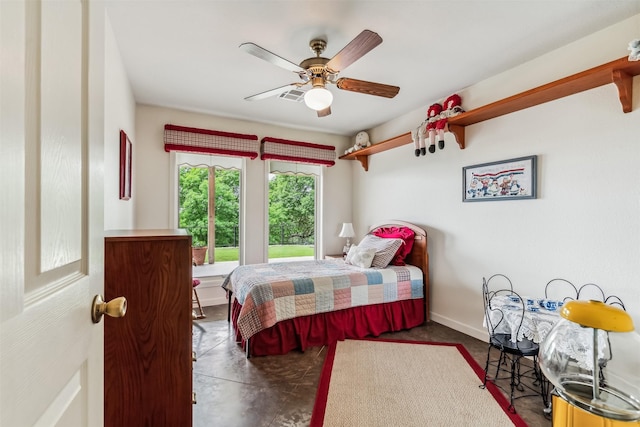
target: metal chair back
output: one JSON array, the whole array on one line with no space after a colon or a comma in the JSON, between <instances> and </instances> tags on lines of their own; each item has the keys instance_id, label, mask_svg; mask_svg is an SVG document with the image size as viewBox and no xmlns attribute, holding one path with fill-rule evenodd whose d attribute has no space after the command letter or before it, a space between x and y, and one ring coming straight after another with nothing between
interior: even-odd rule
<instances>
[{"instance_id":1,"label":"metal chair back","mask_svg":"<svg viewBox=\"0 0 640 427\"><path fill-rule=\"evenodd\" d=\"M574 284L569 281L565 279L560 278L556 278L551 280L546 284L545 289L545 299L551 299L559 301L566 302L570 300L574 300L578 299L578 290Z\"/></svg>"}]
</instances>

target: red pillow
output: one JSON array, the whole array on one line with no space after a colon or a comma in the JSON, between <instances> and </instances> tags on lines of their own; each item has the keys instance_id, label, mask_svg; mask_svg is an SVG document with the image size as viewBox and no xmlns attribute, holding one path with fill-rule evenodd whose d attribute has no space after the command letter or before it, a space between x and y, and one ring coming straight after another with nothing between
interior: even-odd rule
<instances>
[{"instance_id":1,"label":"red pillow","mask_svg":"<svg viewBox=\"0 0 640 427\"><path fill-rule=\"evenodd\" d=\"M399 238L403 240L403 243L396 253L390 264L393 265L401 266L405 265L405 258L411 251L413 246L415 235L414 231L407 227L382 227L370 232L374 235L383 238Z\"/></svg>"}]
</instances>

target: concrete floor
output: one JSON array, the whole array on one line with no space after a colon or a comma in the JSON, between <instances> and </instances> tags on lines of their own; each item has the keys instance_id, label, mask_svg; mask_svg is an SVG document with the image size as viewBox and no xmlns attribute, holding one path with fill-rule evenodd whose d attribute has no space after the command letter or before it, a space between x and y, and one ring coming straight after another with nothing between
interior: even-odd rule
<instances>
[{"instance_id":1,"label":"concrete floor","mask_svg":"<svg viewBox=\"0 0 640 427\"><path fill-rule=\"evenodd\" d=\"M194 321L193 334L193 346L197 359L193 366L193 386L198 400L193 409L193 427L257 427L262 426L281 427L308 426L315 399L320 374L326 354L326 348L312 348L303 353L295 351L286 355L246 358L244 353L234 341L232 332L227 320L226 305L205 307L206 318ZM478 363L484 368L486 357L487 344L437 323L431 322L425 325L406 331L384 334L380 338L462 343ZM551 426L551 420L544 415L542 399L538 397L525 397L514 402L517 412L529 426Z\"/></svg>"}]
</instances>

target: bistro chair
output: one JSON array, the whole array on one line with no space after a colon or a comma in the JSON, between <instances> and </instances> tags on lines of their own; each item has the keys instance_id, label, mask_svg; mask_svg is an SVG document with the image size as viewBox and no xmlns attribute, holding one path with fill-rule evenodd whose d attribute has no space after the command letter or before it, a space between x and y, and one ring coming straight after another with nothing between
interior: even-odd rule
<instances>
[{"instance_id":1,"label":"bistro chair","mask_svg":"<svg viewBox=\"0 0 640 427\"><path fill-rule=\"evenodd\" d=\"M525 304L520 296L511 289L489 290L487 281L483 281L483 294L485 314L485 324L489 333L489 342L485 367L483 383L480 387L485 389L487 381L491 381L496 385L509 394L510 404L508 408L510 412L515 413L514 401L522 397L541 396L545 407L548 406L548 392L546 382L543 378L538 363L539 345L520 334L522 323L525 313ZM521 361L525 357L532 358L533 366L529 367L529 361L524 367ZM509 381L508 389L502 385L505 379ZM489 371L495 369L495 375L491 376ZM491 355L497 351L498 355L497 359Z\"/></svg>"},{"instance_id":2,"label":"bistro chair","mask_svg":"<svg viewBox=\"0 0 640 427\"><path fill-rule=\"evenodd\" d=\"M566 302L570 300L578 300L578 290L575 285L569 281L565 279L560 278L556 278L551 280L546 284L545 289L545 299L550 299L558 301Z\"/></svg>"},{"instance_id":3,"label":"bistro chair","mask_svg":"<svg viewBox=\"0 0 640 427\"><path fill-rule=\"evenodd\" d=\"M576 299L581 300L589 299L593 300L597 300L609 305L617 305L621 308L626 311L625 305L619 297L615 295L606 296L605 293L601 287L593 283L588 283L581 286L578 290Z\"/></svg>"},{"instance_id":4,"label":"bistro chair","mask_svg":"<svg viewBox=\"0 0 640 427\"><path fill-rule=\"evenodd\" d=\"M489 290L491 289L492 285L498 289L506 289L513 290L513 286L511 281L506 275L502 274L494 274L487 279L483 277L483 291L486 284L486 289Z\"/></svg>"}]
</instances>

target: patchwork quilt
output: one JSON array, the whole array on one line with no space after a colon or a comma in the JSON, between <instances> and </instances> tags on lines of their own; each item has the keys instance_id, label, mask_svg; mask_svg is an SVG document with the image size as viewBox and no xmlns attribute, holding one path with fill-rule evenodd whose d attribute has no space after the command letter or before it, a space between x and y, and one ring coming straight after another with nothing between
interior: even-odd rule
<instances>
[{"instance_id":1,"label":"patchwork quilt","mask_svg":"<svg viewBox=\"0 0 640 427\"><path fill-rule=\"evenodd\" d=\"M384 269L362 268L346 264L341 260L313 260L305 261L248 265L238 267L226 277L222 285L224 289L231 291L242 306L237 321L238 330L244 339L248 339L255 334L274 325L279 321L312 314L334 311L359 306L423 298L423 286L422 271L417 267L408 265L402 266L390 266Z\"/></svg>"}]
</instances>

